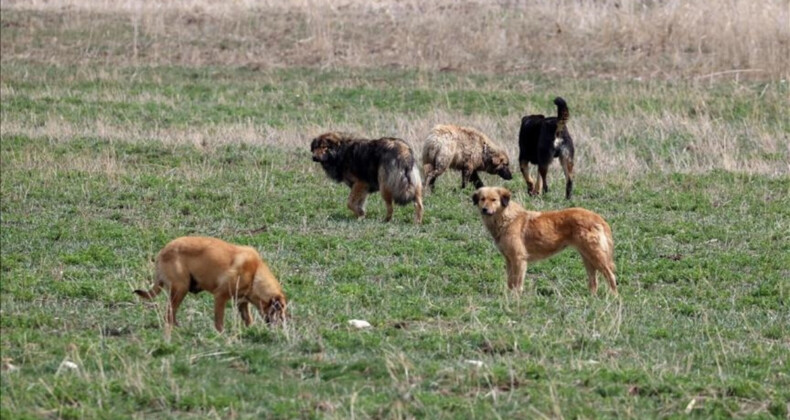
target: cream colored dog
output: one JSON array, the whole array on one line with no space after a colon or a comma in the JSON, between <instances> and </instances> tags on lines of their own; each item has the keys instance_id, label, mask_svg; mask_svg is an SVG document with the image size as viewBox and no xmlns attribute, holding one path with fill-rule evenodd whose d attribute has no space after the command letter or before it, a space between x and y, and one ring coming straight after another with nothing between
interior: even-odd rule
<instances>
[{"instance_id":1,"label":"cream colored dog","mask_svg":"<svg viewBox=\"0 0 790 420\"><path fill-rule=\"evenodd\" d=\"M556 211L539 212L526 210L519 204L511 201L511 193L507 189L498 187L485 187L477 190L472 197L474 203L480 210L484 224L492 236L497 247L506 259L508 284L509 289L521 290L528 262L537 261L551 256L570 246L576 249L582 257L588 278L588 288L593 295L597 292L597 272L601 272L607 280L611 291L617 296L617 287L614 271L615 267L613 259L614 244L610 227L602 217L595 213L582 208L572 208Z\"/></svg>"},{"instance_id":2,"label":"cream colored dog","mask_svg":"<svg viewBox=\"0 0 790 420\"><path fill-rule=\"evenodd\" d=\"M506 180L513 179L509 167L509 158L505 150L496 144L482 132L473 128L453 125L436 125L427 136L423 148L423 168L426 179L425 183L432 191L437 178L448 169L453 169L461 171L461 189L465 188L468 182L472 182L476 188L482 187L483 183L479 176L478 171L484 171L491 174L496 174Z\"/></svg>"},{"instance_id":3,"label":"cream colored dog","mask_svg":"<svg viewBox=\"0 0 790 420\"><path fill-rule=\"evenodd\" d=\"M169 292L169 301L165 321L170 325L177 325L176 313L187 292L198 293L206 290L214 295L214 324L217 331L222 332L224 325L224 312L227 301L233 299L246 326L252 325L253 320L249 305L253 305L268 323L283 320L286 314L286 298L279 283L255 249L251 247L234 245L216 238L204 237L180 237L170 242L159 252L156 262L156 272L154 285L151 291L135 290L136 294L146 299L152 299L165 287Z\"/></svg>"}]
</instances>

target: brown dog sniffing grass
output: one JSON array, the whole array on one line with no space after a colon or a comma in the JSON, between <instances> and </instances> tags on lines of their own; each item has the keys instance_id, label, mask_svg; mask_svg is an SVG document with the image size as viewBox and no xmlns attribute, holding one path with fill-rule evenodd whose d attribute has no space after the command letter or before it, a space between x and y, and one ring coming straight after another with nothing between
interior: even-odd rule
<instances>
[{"instance_id":1,"label":"brown dog sniffing grass","mask_svg":"<svg viewBox=\"0 0 790 420\"><path fill-rule=\"evenodd\" d=\"M576 249L582 257L588 279L588 288L593 295L598 291L597 272L601 272L606 279L612 292L617 296L617 289L613 256L614 246L611 228L602 217L595 213L582 208L572 208L556 211L539 212L526 210L519 204L511 201L511 191L500 187L485 187L477 190L472 197L473 203L479 208L484 224L492 236L497 247L506 259L508 286L511 290L521 291L528 262L537 261L551 256L570 246Z\"/></svg>"},{"instance_id":2,"label":"brown dog sniffing grass","mask_svg":"<svg viewBox=\"0 0 790 420\"><path fill-rule=\"evenodd\" d=\"M196 293L207 291L214 295L214 324L217 331L222 332L224 327L224 313L227 300L234 300L245 325L252 325L253 319L249 305L255 307L268 324L286 319L286 298L279 283L255 249L251 247L234 245L216 238L204 237L180 237L170 242L159 252L156 262L156 270L154 286L151 291L137 290L133 292L145 299L153 299L164 287L170 293L166 317L167 324L171 326L177 325L176 313L187 292Z\"/></svg>"},{"instance_id":3,"label":"brown dog sniffing grass","mask_svg":"<svg viewBox=\"0 0 790 420\"><path fill-rule=\"evenodd\" d=\"M478 173L480 171L498 175L505 180L512 179L507 152L479 130L469 127L463 127L451 124L434 126L428 135L423 146L423 168L426 179L426 184L432 191L437 178L450 168L461 172L461 189L466 188L467 183L472 182L476 188L482 187L483 183Z\"/></svg>"}]
</instances>

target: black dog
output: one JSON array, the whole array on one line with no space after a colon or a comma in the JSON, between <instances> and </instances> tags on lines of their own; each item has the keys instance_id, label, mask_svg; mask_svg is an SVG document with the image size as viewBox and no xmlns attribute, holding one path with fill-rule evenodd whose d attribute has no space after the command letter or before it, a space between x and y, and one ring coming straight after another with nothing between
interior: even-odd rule
<instances>
[{"instance_id":1,"label":"black dog","mask_svg":"<svg viewBox=\"0 0 790 420\"><path fill-rule=\"evenodd\" d=\"M562 98L558 97L553 101L557 107L558 117L545 117L541 115L530 115L522 118L519 136L519 161L521 171L527 183L529 195L536 195L549 191L548 184L546 178L548 168L554 158L559 158L566 180L566 199L570 199L573 186L574 144L566 126L569 116L568 107ZM534 183L529 174L529 163L538 165L539 176Z\"/></svg>"},{"instance_id":2,"label":"black dog","mask_svg":"<svg viewBox=\"0 0 790 420\"><path fill-rule=\"evenodd\" d=\"M422 191L422 182L411 147L403 140L395 138L383 138L375 140L361 139L345 133L330 132L320 135L311 141L312 160L320 164L328 176L335 181L346 183L351 189L347 207L359 218L365 216L365 203L369 194L380 190L386 205L386 222L392 219L394 202L402 206L410 202L415 202L415 222L421 223L423 214Z\"/></svg>"}]
</instances>

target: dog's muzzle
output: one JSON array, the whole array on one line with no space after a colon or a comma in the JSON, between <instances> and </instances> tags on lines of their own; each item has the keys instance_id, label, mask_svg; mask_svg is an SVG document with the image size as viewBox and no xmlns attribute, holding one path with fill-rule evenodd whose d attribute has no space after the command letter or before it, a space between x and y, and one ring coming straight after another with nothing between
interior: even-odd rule
<instances>
[{"instance_id":1,"label":"dog's muzzle","mask_svg":"<svg viewBox=\"0 0 790 420\"><path fill-rule=\"evenodd\" d=\"M481 213L486 216L489 216L494 214L494 212L486 208L481 208Z\"/></svg>"},{"instance_id":2,"label":"dog's muzzle","mask_svg":"<svg viewBox=\"0 0 790 420\"><path fill-rule=\"evenodd\" d=\"M512 174L508 168L504 168L499 171L500 178L501 177L506 180L512 180Z\"/></svg>"},{"instance_id":3,"label":"dog's muzzle","mask_svg":"<svg viewBox=\"0 0 790 420\"><path fill-rule=\"evenodd\" d=\"M321 163L325 161L325 158L322 156L313 155L312 157L312 161Z\"/></svg>"}]
</instances>

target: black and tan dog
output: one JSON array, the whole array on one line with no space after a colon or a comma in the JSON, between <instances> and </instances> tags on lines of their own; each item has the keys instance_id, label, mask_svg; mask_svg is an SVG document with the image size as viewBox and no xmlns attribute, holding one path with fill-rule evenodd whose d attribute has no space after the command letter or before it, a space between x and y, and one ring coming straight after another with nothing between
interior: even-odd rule
<instances>
[{"instance_id":1,"label":"black and tan dog","mask_svg":"<svg viewBox=\"0 0 790 420\"><path fill-rule=\"evenodd\" d=\"M176 313L182 301L188 292L195 293L206 291L214 295L214 314L215 328L222 333L224 325L224 310L228 300L236 300L238 310L246 326L252 325L253 320L249 305L257 309L262 317L269 323L284 320L286 313L286 298L279 283L255 249L247 246L237 246L215 238L205 237L180 237L168 243L157 255L155 281L151 291L135 290L135 293L145 299L153 299L164 287L169 293L169 301L165 319L169 326L177 325Z\"/></svg>"},{"instance_id":2,"label":"black and tan dog","mask_svg":"<svg viewBox=\"0 0 790 420\"><path fill-rule=\"evenodd\" d=\"M344 133L331 132L320 135L311 141L312 160L320 163L327 175L337 182L344 182L352 189L348 201L348 208L358 217L364 217L366 199L369 194L380 190L386 205L386 221L390 221L393 214L393 201L401 206L411 202L415 202L415 220L418 224L422 222L423 213L422 190L422 182L411 147L403 140L395 138L382 138L375 140L360 139Z\"/></svg>"},{"instance_id":3,"label":"black and tan dog","mask_svg":"<svg viewBox=\"0 0 790 420\"><path fill-rule=\"evenodd\" d=\"M482 132L473 128L454 125L436 125L426 137L423 149L423 169L426 179L426 185L433 190L436 179L448 169L455 169L461 171L462 180L461 189L465 188L468 182L472 182L476 188L482 187L483 183L479 176L477 171L484 171L491 174L496 174L506 180L513 179L509 167L509 158L505 150L496 144Z\"/></svg>"},{"instance_id":4,"label":"black and tan dog","mask_svg":"<svg viewBox=\"0 0 790 420\"><path fill-rule=\"evenodd\" d=\"M549 190L546 177L549 165L555 158L559 158L566 180L566 199L570 199L573 187L574 149L573 141L567 129L567 122L569 118L569 112L565 101L558 96L554 101L557 107L558 117L545 117L541 115L530 115L522 118L519 136L519 162L521 171L527 183L529 195L538 195ZM539 174L535 183L529 175L529 163L537 165Z\"/></svg>"},{"instance_id":5,"label":"black and tan dog","mask_svg":"<svg viewBox=\"0 0 790 420\"><path fill-rule=\"evenodd\" d=\"M513 290L521 291L528 262L536 261L552 256L569 246L574 248L580 253L587 273L589 290L593 295L598 291L597 272L601 272L606 279L612 292L617 296L617 289L613 256L614 248L612 233L609 224L599 215L583 208L572 208L556 211L539 212L526 210L517 203L511 201L511 192L504 188L486 187L477 190L472 197L473 202L480 210L484 224L492 236L497 247L506 259L508 287Z\"/></svg>"}]
</instances>

